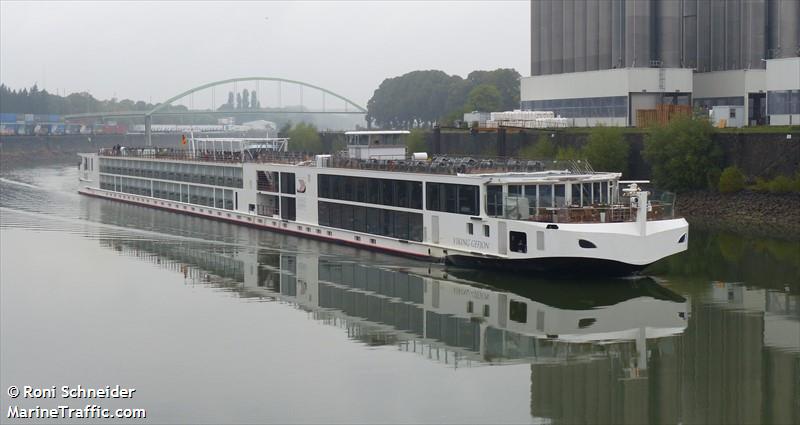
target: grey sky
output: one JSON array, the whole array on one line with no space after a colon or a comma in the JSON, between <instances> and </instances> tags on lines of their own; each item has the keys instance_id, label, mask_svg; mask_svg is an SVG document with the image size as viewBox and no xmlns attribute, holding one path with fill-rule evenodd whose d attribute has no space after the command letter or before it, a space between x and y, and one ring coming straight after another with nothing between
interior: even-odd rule
<instances>
[{"instance_id":1,"label":"grey sky","mask_svg":"<svg viewBox=\"0 0 800 425\"><path fill-rule=\"evenodd\" d=\"M53 92L90 91L95 97L159 101L186 89L211 81L244 76L267 76L288 78L322 86L364 105L384 78L396 76L412 70L437 69L464 77L472 70L511 67L526 76L529 72L529 1L502 1L292 2L0 2L0 81L13 88L30 87L35 82Z\"/></svg>"}]
</instances>

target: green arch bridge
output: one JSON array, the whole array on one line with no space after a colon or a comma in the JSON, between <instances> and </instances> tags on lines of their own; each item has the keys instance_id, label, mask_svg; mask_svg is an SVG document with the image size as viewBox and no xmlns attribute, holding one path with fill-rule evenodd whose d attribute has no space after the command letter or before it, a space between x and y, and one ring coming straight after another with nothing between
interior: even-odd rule
<instances>
[{"instance_id":1,"label":"green arch bridge","mask_svg":"<svg viewBox=\"0 0 800 425\"><path fill-rule=\"evenodd\" d=\"M240 77L211 82L190 89L176 95L158 104L150 110L135 111L95 112L65 115L66 120L74 119L97 118L101 119L114 118L143 118L145 126L145 137L148 145L151 145L151 135L152 115L194 115L199 114L228 115L263 113L288 114L366 114L367 110L353 101L341 95L322 87L300 81L274 77ZM278 83L279 97L281 90L281 84L285 83L300 86L300 109L295 111L291 110L279 110L264 108L226 109L216 109L213 104L215 96L212 91L212 108L207 110L164 110L169 106L180 100L194 95L194 93L224 85L234 84L234 92L237 83L244 82L261 82L264 81ZM303 103L302 89L309 88L322 93L322 107L318 109L306 109ZM344 106L343 110L333 110L326 108L326 101L328 96L343 102Z\"/></svg>"}]
</instances>

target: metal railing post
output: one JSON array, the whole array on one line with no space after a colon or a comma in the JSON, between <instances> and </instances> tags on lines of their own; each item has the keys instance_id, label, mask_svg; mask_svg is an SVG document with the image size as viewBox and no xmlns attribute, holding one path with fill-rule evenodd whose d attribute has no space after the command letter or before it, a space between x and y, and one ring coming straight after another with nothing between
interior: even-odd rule
<instances>
[{"instance_id":1,"label":"metal railing post","mask_svg":"<svg viewBox=\"0 0 800 425\"><path fill-rule=\"evenodd\" d=\"M151 125L152 119L151 115L147 114L145 116L145 137L146 145L149 147L153 146L152 145L151 132Z\"/></svg>"}]
</instances>

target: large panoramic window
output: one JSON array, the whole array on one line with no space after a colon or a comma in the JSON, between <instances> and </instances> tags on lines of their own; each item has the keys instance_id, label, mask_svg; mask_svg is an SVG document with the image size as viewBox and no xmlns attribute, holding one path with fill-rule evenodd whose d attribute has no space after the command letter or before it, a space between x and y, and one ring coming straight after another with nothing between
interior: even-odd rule
<instances>
[{"instance_id":1,"label":"large panoramic window","mask_svg":"<svg viewBox=\"0 0 800 425\"><path fill-rule=\"evenodd\" d=\"M362 206L320 201L318 205L318 220L320 225L373 234L406 240L423 241L423 214Z\"/></svg>"},{"instance_id":2,"label":"large panoramic window","mask_svg":"<svg viewBox=\"0 0 800 425\"><path fill-rule=\"evenodd\" d=\"M363 177L328 175L322 174L318 176L319 197L324 198L399 207L403 208L422 209L422 183L417 181L369 178Z\"/></svg>"},{"instance_id":3,"label":"large panoramic window","mask_svg":"<svg viewBox=\"0 0 800 425\"><path fill-rule=\"evenodd\" d=\"M101 158L99 171L102 173L176 181L191 182L210 185L243 188L242 168L236 167L182 163L176 163L160 161L132 160L127 160L112 158Z\"/></svg>"},{"instance_id":4,"label":"large panoramic window","mask_svg":"<svg viewBox=\"0 0 800 425\"><path fill-rule=\"evenodd\" d=\"M462 214L469 215L479 215L479 187L472 185L461 185L442 183L436 183L426 182L426 195L427 199L426 206L427 210Z\"/></svg>"}]
</instances>

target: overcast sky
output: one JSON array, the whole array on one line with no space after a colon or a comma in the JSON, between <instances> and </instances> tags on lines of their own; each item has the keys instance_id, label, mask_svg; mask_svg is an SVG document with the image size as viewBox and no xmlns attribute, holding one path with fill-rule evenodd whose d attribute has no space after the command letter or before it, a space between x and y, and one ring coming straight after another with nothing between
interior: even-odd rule
<instances>
[{"instance_id":1,"label":"overcast sky","mask_svg":"<svg viewBox=\"0 0 800 425\"><path fill-rule=\"evenodd\" d=\"M0 5L0 81L13 88L31 87L35 82L52 92L68 93L87 90L100 99L115 97L158 102L187 89L207 82L242 76L281 77L319 85L365 105L383 79L415 70L436 69L465 77L470 71L512 67L523 75L529 74L530 52L529 1L488 1L234 2L22 2L1 0Z\"/></svg>"}]
</instances>

